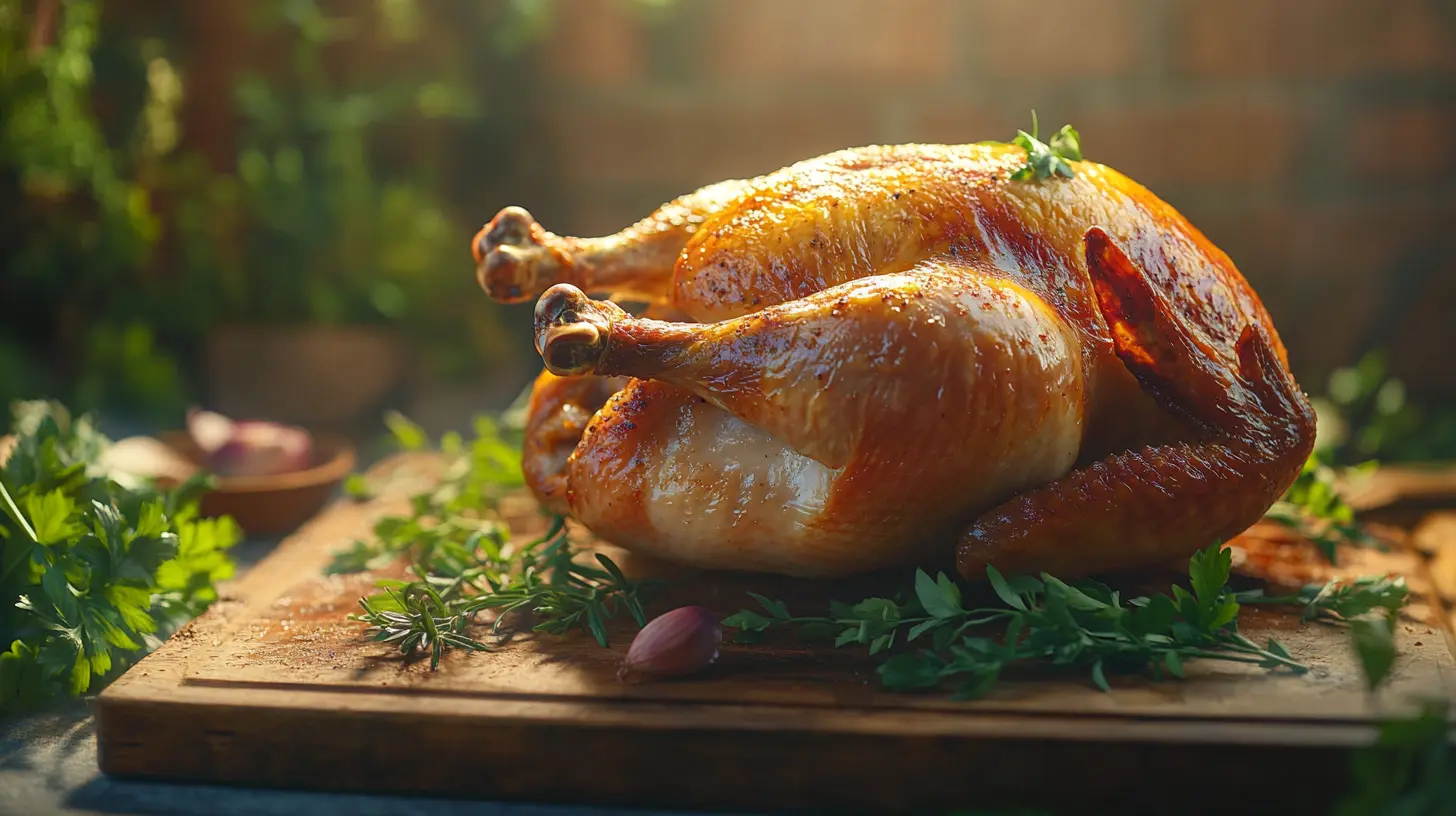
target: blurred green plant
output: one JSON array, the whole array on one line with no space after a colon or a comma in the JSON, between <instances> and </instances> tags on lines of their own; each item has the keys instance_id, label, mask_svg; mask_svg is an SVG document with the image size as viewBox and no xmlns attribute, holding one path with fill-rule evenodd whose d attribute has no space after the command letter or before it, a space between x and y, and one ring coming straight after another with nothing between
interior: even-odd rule
<instances>
[{"instance_id":1,"label":"blurred green plant","mask_svg":"<svg viewBox=\"0 0 1456 816\"><path fill-rule=\"evenodd\" d=\"M398 127L407 120L476 116L467 89L439 82L394 77L374 87L364 82L348 87L329 72L325 59L328 46L361 38L358 18L328 16L312 0L273 0L250 8L261 39L286 50L285 69L265 76L252 73L239 79L234 101L242 122L235 173L207 178L178 224L191 249L188 260L199 265L196 274L217 279L215 318L273 323L381 323L403 318L428 276L457 273L460 263L460 235L417 166L393 175L380 169L371 140L380 125ZM386 25L373 31L376 40L413 36L412 3L382 2Z\"/></svg>"},{"instance_id":2,"label":"blurred green plant","mask_svg":"<svg viewBox=\"0 0 1456 816\"><path fill-rule=\"evenodd\" d=\"M1295 481L1265 514L1265 518L1288 526L1312 543L1331 564L1336 563L1338 546L1342 545L1361 546L1376 546L1378 542L1356 518L1354 508L1347 503L1336 487L1341 476L1361 478L1375 471L1379 463L1373 460L1337 469L1328 463L1328 452L1316 450L1306 461Z\"/></svg>"},{"instance_id":3,"label":"blurred green plant","mask_svg":"<svg viewBox=\"0 0 1456 816\"><path fill-rule=\"evenodd\" d=\"M1318 416L1317 450L1325 460L1337 465L1352 465L1373 460L1385 463L1402 462L1427 462L1456 460L1456 410L1431 408L1409 402L1403 381L1390 375L1384 352L1376 350L1366 354L1354 365L1337 369L1329 378L1326 396L1312 400Z\"/></svg>"},{"instance_id":4,"label":"blurred green plant","mask_svg":"<svg viewBox=\"0 0 1456 816\"><path fill-rule=\"evenodd\" d=\"M510 102L527 92L531 72L518 69L527 47L549 34L560 0L522 0L324 4L310 0L259 0L242 11L251 24L250 74L237 76L230 112L236 114L235 157L202 154L181 128L191 59L209 59L205 45L193 50L183 10L144 15L98 0L0 0L0 225L5 271L0 290L0 401L52 393L78 408L121 412L154 424L176 421L192 392L190 380L209 332L220 322L279 324L387 324L404 329L429 374L457 378L524 355L525 349L477 290L468 271L466 241L479 225L479 211L461 217L454 209L477 205L480 178L509 177L520 130ZM648 15L672 6L671 0L630 0Z\"/></svg>"},{"instance_id":5,"label":"blurred green plant","mask_svg":"<svg viewBox=\"0 0 1456 816\"><path fill-rule=\"evenodd\" d=\"M445 155L463 132L513 131L512 106L493 102L517 91L514 59L548 32L555 4L546 0L434 4L397 0L324 8L314 0L265 0L248 8L256 39L278 55L257 71L237 78L233 105L240 119L235 169L213 175L192 166L171 177L185 204L176 208L176 226L189 279L209 286L193 315L207 326L222 321L273 324L387 324L404 330L429 373L447 378L477 373L489 363L515 358L525 349L499 326L499 313L480 295L469 272L467 240L479 226L478 213L464 218L451 210L451 173L458 173L458 156ZM484 47L453 48L430 46L424 38L448 28L484 33ZM471 144L470 155L503 156L481 145Z\"/></svg>"},{"instance_id":6,"label":"blurred green plant","mask_svg":"<svg viewBox=\"0 0 1456 816\"><path fill-rule=\"evenodd\" d=\"M1417 715L1384 719L1380 724L1377 738L1373 744L1352 753L1350 789L1333 811L1336 816L1437 816L1456 812L1456 738L1453 733L1449 701L1425 701Z\"/></svg>"},{"instance_id":7,"label":"blurred green plant","mask_svg":"<svg viewBox=\"0 0 1456 816\"><path fill-rule=\"evenodd\" d=\"M0 301L0 402L50 391L64 393L51 370L88 383L76 403L92 408L103 395L120 409L153 415L180 409L184 391L175 360L157 346L147 321L149 291L139 284L139 272L149 261L161 228L146 187L136 180L136 171L159 145L141 137L127 111L118 111L111 128L125 134L119 138L109 134L92 108L93 56L99 38L100 4L94 0L41 0L28 15L21 0L0 0L0 143L0 240L5 248L5 288ZM39 361L69 352L71 359L53 367ZM116 370L118 353L138 374ZM118 335L128 338L124 349L112 348Z\"/></svg>"},{"instance_id":8,"label":"blurred green plant","mask_svg":"<svg viewBox=\"0 0 1456 816\"><path fill-rule=\"evenodd\" d=\"M178 207L176 224L192 279L214 281L205 322L387 324L404 328L431 374L449 377L479 372L485 362L517 357L524 345L499 328L498 313L480 294L469 272L467 242L479 224L479 213L461 216L451 210L450 174L458 172L458 157L441 155L452 141L442 132L487 134L464 150L497 163L510 161L504 150L489 147L490 133L518 134L514 103L526 75L515 60L550 32L558 0L503 0L493 3L421 3L416 0L378 0L372 4L323 6L315 0L264 0L248 8L257 41L277 51L264 70L239 77L233 103L241 121L234 172L178 178L188 204ZM470 31L463 50L424 41L446 29ZM671 0L632 0L646 14L670 5Z\"/></svg>"},{"instance_id":9,"label":"blurred green plant","mask_svg":"<svg viewBox=\"0 0 1456 816\"><path fill-rule=\"evenodd\" d=\"M1332 812L1337 816L1426 816L1456 813L1456 722L1451 719L1451 700L1415 698L1416 713L1404 715L1393 714L1381 718L1374 742L1351 753L1349 787ZM1367 689L1374 696L1390 675L1396 654L1394 607L1372 610L1351 620L1351 644L1361 666Z\"/></svg>"}]
</instances>

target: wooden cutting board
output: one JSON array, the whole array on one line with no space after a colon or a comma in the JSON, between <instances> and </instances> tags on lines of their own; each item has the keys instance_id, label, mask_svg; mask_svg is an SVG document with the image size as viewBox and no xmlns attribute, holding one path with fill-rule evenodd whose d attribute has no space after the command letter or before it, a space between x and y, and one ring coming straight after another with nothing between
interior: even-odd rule
<instances>
[{"instance_id":1,"label":"wooden cutting board","mask_svg":"<svg viewBox=\"0 0 1456 816\"><path fill-rule=\"evenodd\" d=\"M1005 681L985 700L953 703L942 694L894 694L878 689L871 661L858 650L812 650L796 645L726 646L719 664L699 678L624 686L615 676L632 631L617 627L609 650L583 636L520 638L492 653L449 653L436 673L362 637L362 626L345 620L377 576L326 577L321 571L334 552L367 533L377 517L398 512L431 471L429 460L399 457L378 469L395 487L370 503L337 503L285 542L208 611L102 693L97 707L100 765L116 776L284 787L676 807L924 812L943 807L1038 806L1191 812L1243 806L1312 808L1337 798L1350 747L1370 741L1376 714L1406 710L1414 697L1456 697L1452 639L1433 595L1414 609L1432 621L1410 620L1399 626L1401 655L1389 687L1373 700L1365 693L1343 629L1301 624L1293 612L1246 608L1240 626L1255 641L1275 636L1313 670L1304 676L1280 675L1236 664L1191 663L1188 680L1163 682L1118 676L1110 693L1098 692L1082 674L1023 675ZM747 605L747 588L784 599L805 615L835 597L847 600L903 589L905 575L832 584L672 570L605 547L627 572L674 578L655 610L700 603L725 614ZM541 522L529 500L503 506L514 531L529 536Z\"/></svg>"}]
</instances>

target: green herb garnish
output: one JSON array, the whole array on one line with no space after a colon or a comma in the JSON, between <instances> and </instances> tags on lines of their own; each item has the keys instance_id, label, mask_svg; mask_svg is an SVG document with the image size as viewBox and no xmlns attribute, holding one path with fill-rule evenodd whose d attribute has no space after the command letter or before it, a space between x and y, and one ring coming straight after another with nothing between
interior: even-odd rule
<instances>
[{"instance_id":1,"label":"green herb garnish","mask_svg":"<svg viewBox=\"0 0 1456 816\"><path fill-rule=\"evenodd\" d=\"M1333 811L1336 816L1367 816L1371 814L1456 814L1456 748L1452 744L1452 727L1449 700L1423 703L1420 713L1410 717L1390 718L1382 721L1374 744L1356 751L1351 757L1352 789Z\"/></svg>"},{"instance_id":2,"label":"green herb garnish","mask_svg":"<svg viewBox=\"0 0 1456 816\"><path fill-rule=\"evenodd\" d=\"M1425 700L1416 715L1383 718L1374 744L1355 751L1351 758L1352 788L1332 811L1339 816L1363 816L1367 814L1456 814L1456 755L1447 700ZM1360 663L1367 688L1373 694L1389 678L1397 656L1395 629L1398 611L1408 595L1403 579L1365 578L1349 582L1333 581L1321 588L1308 587L1300 594L1310 600L1304 618L1332 614L1350 622L1350 645Z\"/></svg>"},{"instance_id":3,"label":"green herb garnish","mask_svg":"<svg viewBox=\"0 0 1456 816\"><path fill-rule=\"evenodd\" d=\"M0 473L0 627L7 650L0 653L0 710L88 691L97 679L112 677L217 599L214 582L231 577L234 567L226 551L240 539L240 532L230 519L197 519L196 498L207 483L199 478L170 493L143 486L125 487L112 480L100 465L109 442L86 417L73 419L59 403L36 401L15 404L13 431L17 443Z\"/></svg>"},{"instance_id":4,"label":"green herb garnish","mask_svg":"<svg viewBox=\"0 0 1456 816\"><path fill-rule=\"evenodd\" d=\"M1304 605L1302 620L1309 621L1322 618L1346 622L1377 610L1393 616L1408 603L1409 590L1404 578L1383 576L1367 576L1351 579L1334 579L1322 585L1316 584L1305 587L1293 595L1268 597L1262 589L1249 590L1236 593L1235 599L1243 604L1267 604Z\"/></svg>"},{"instance_id":5,"label":"green herb garnish","mask_svg":"<svg viewBox=\"0 0 1456 816\"><path fill-rule=\"evenodd\" d=\"M1071 179L1074 174L1068 161L1083 161L1078 131L1069 124L1065 125L1044 143L1038 139L1039 127L1036 112L1032 111L1033 128L1030 134L1020 129L1011 143L1024 149L1027 154L1027 164L1009 177L1013 180L1020 181L1034 179L1043 180L1058 174Z\"/></svg>"},{"instance_id":6,"label":"green herb garnish","mask_svg":"<svg viewBox=\"0 0 1456 816\"><path fill-rule=\"evenodd\" d=\"M443 481L435 490L412 498L410 516L385 517L376 524L373 539L337 555L328 571L338 573L381 568L403 557L410 558L413 580L381 580L376 585L385 591L359 601L364 611L349 617L367 624L374 640L396 644L408 656L429 652L432 669L437 669L443 653L451 647L484 652L492 647L469 633L480 613L493 609L497 614L488 634L496 639L508 634L500 629L510 613L528 613L536 619L532 630L562 635L576 628L588 632L600 645L607 645L606 623L624 609L640 627L646 621L641 598L652 584L628 579L609 558L597 553L595 564L581 564L569 540L565 519L554 516L547 532L535 541L512 548L509 529L496 510L500 495L521 486L520 452L495 421L484 416L476 421L476 438L467 447L458 435L446 435L441 451L452 458ZM390 417L389 426L403 447L417 449L427 444L422 430L398 415Z\"/></svg>"},{"instance_id":7,"label":"green herb garnish","mask_svg":"<svg viewBox=\"0 0 1456 816\"><path fill-rule=\"evenodd\" d=\"M1277 640L1259 646L1238 632L1239 595L1227 588L1232 555L1217 544L1192 556L1189 573L1191 591L1175 585L1170 594L1123 599L1119 592L1089 580L1070 584L1053 577L1006 576L988 568L989 585L1004 605L966 609L958 585L942 573L935 578L917 570L914 598L905 602L876 597L853 604L832 603L829 616L795 617L782 602L752 595L763 611L744 609L722 621L739 632L740 640L756 640L768 629L789 628L806 638L833 638L834 645L864 644L873 655L929 635L931 649L896 654L878 668L883 684L893 690L925 689L952 681L961 697L978 697L990 689L1009 666L1032 663L1087 666L1094 684L1107 691L1107 674L1149 671L1154 677L1183 676L1183 663L1196 658L1251 663L1271 670L1306 671ZM1385 606L1404 596L1393 583L1359 582L1342 592L1316 593L1296 601L1338 613ZM1001 637L980 635L985 627L1001 627Z\"/></svg>"},{"instance_id":8,"label":"green herb garnish","mask_svg":"<svg viewBox=\"0 0 1456 816\"><path fill-rule=\"evenodd\" d=\"M1321 454L1316 453L1307 460L1296 480L1281 498L1266 512L1265 517L1291 528L1314 545L1332 565L1336 562L1338 545L1372 546L1377 542L1356 518L1354 510L1337 492L1335 484L1341 473L1323 461ZM1347 470L1356 475L1367 474L1375 468L1373 462Z\"/></svg>"},{"instance_id":9,"label":"green herb garnish","mask_svg":"<svg viewBox=\"0 0 1456 816\"><path fill-rule=\"evenodd\" d=\"M1323 619L1346 623L1350 626L1351 645L1360 663L1368 687L1374 691L1388 676L1396 655L1395 625L1399 611L1409 601L1409 589L1403 577L1367 576L1353 579L1334 579L1322 585L1310 585L1291 596L1267 597L1258 589L1237 593L1236 599L1245 604L1273 604L1304 605L1302 620L1307 621Z\"/></svg>"},{"instance_id":10,"label":"green herb garnish","mask_svg":"<svg viewBox=\"0 0 1456 816\"><path fill-rule=\"evenodd\" d=\"M953 680L965 695L983 694L1011 664L1042 663L1086 666L1098 687L1107 688L1107 674L1144 671L1181 677L1187 659L1219 659L1297 672L1306 670L1275 640L1259 646L1238 632L1236 620L1242 603L1302 604L1305 618L1328 617L1365 632L1365 616L1375 610L1392 615L1406 601L1407 589L1400 579L1368 578L1311 587L1291 596L1267 597L1259 590L1237 593L1228 588L1231 554L1215 545L1190 559L1190 590L1176 585L1169 594L1123 600L1120 593L1096 582L1067 583L1054 577L1005 576L988 570L991 587L1005 606L965 609L959 586L947 576L918 572L912 599L869 598L853 605L833 603L827 616L794 617L781 602L750 593L763 611L742 610L723 621L749 641L771 628L792 628L805 637L831 638L836 646L863 644L872 656L926 637L930 650L898 653L879 667L884 684L895 689L925 688ZM517 611L535 615L533 630L559 634L580 628L606 646L606 622L625 608L640 627L645 621L641 599L649 585L627 579L608 558L598 555L596 564L580 564L567 538L565 519L555 518L547 535L511 549L509 530L496 511L498 499L522 485L518 441L496 421L482 417L470 445L451 433L439 446L451 459L445 477L433 491L413 497L410 515L380 519L371 538L336 556L330 573L377 569L407 557L414 578L378 582L383 592L360 600L364 611L351 617L368 625L375 640L397 644L408 656L427 651L435 668L447 649L489 650L492 646L470 634L478 616L488 609L498 613L487 635L499 639L506 616ZM1328 515L1343 506L1312 463L1302 491L1291 490L1292 500ZM419 449L428 443L423 431L396 414L387 422L402 448ZM1381 647L1367 633L1360 635L1371 657ZM349 492L367 496L368 486L356 480ZM1004 627L1001 638L985 637L987 626Z\"/></svg>"},{"instance_id":11,"label":"green herb garnish","mask_svg":"<svg viewBox=\"0 0 1456 816\"><path fill-rule=\"evenodd\" d=\"M519 442L512 431L486 415L475 419L475 438L467 445L458 433L446 433L441 439L438 450L448 459L441 479L429 492L412 497L409 516L389 516L377 521L369 541L355 541L351 549L336 554L325 573L338 574L383 568L404 556L432 571L441 559L470 560L476 557L465 549L472 536L480 532L503 545L510 533L494 511L500 498L524 485ZM405 450L422 450L429 442L423 430L403 416L393 412L385 418L397 446ZM367 498L371 490L363 477L348 481L344 491L355 498Z\"/></svg>"}]
</instances>

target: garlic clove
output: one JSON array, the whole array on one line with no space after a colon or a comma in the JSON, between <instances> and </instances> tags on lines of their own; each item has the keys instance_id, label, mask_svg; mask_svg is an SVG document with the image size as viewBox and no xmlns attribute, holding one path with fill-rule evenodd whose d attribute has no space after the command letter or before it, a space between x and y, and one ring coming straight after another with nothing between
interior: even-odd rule
<instances>
[{"instance_id":1,"label":"garlic clove","mask_svg":"<svg viewBox=\"0 0 1456 816\"><path fill-rule=\"evenodd\" d=\"M668 677L692 674L710 665L718 658L722 637L722 629L715 615L702 606L688 606L672 610L650 621L633 640L618 675L623 680L644 677Z\"/></svg>"}]
</instances>

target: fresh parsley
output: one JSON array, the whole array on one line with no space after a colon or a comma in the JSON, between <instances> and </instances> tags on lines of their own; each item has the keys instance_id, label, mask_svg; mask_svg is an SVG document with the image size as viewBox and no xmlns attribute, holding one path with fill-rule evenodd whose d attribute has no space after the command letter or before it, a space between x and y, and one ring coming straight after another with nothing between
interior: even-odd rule
<instances>
[{"instance_id":1,"label":"fresh parsley","mask_svg":"<svg viewBox=\"0 0 1456 816\"><path fill-rule=\"evenodd\" d=\"M1384 719L1374 744L1355 751L1351 759L1352 788L1333 810L1334 816L1367 816L1371 814L1456 814L1456 750L1453 746L1449 701L1424 703L1416 716Z\"/></svg>"},{"instance_id":2,"label":"fresh parsley","mask_svg":"<svg viewBox=\"0 0 1456 816\"><path fill-rule=\"evenodd\" d=\"M1071 584L1050 576L1005 576L990 567L986 577L1001 606L965 608L959 586L943 573L934 578L922 570L916 573L913 597L905 601L874 597L855 604L832 603L828 616L796 617L783 603L750 593L762 610L744 609L722 621L724 626L739 629L739 640L755 641L770 629L793 629L806 639L832 638L834 645L865 644L873 655L929 637L930 649L901 651L879 665L882 684L895 691L954 685L960 698L984 695L1010 666L1032 663L1086 667L1095 686L1107 691L1109 673L1149 672L1155 677L1182 677L1187 660L1210 659L1249 663L1273 670L1306 671L1277 640L1257 645L1237 630L1240 596L1227 586L1232 555L1216 544L1190 558L1189 589L1175 585L1170 593L1124 599L1120 592L1090 580ZM1342 616L1405 601L1403 583L1371 581L1315 593L1300 601L1309 608ZM1000 637L985 635L986 629L1000 630Z\"/></svg>"},{"instance_id":3,"label":"fresh parsley","mask_svg":"<svg viewBox=\"0 0 1456 816\"><path fill-rule=\"evenodd\" d=\"M1332 811L1338 816L1363 816L1367 814L1456 814L1456 748L1453 744L1449 700L1423 700L1416 715L1383 718L1374 744L1356 750L1351 757L1351 789ZM1396 658L1395 630L1398 611L1409 595L1403 578L1370 577L1347 581L1332 581L1322 587L1306 587L1302 592L1287 599L1248 598L1252 601L1306 603L1305 619L1330 616L1349 622L1351 647L1359 660L1368 690L1374 694L1389 677Z\"/></svg>"},{"instance_id":4,"label":"fresh parsley","mask_svg":"<svg viewBox=\"0 0 1456 816\"><path fill-rule=\"evenodd\" d=\"M1395 627L1399 612L1409 600L1409 590L1404 578L1388 576L1366 576L1352 579L1335 578L1323 585L1311 585L1290 596L1268 597L1259 589L1237 593L1236 598L1243 604L1279 604L1304 605L1302 620L1326 619L1349 624L1351 644L1360 663L1368 687L1373 691L1388 677L1396 656Z\"/></svg>"},{"instance_id":5,"label":"fresh parsley","mask_svg":"<svg viewBox=\"0 0 1456 816\"><path fill-rule=\"evenodd\" d=\"M215 582L232 576L233 566L227 552L241 536L231 519L198 519L196 500L206 481L195 480L173 492L123 487L106 474L99 463L109 443L87 416L74 419L58 402L17 402L11 431L17 440L0 474L0 637L7 648L0 656L0 709L37 704L62 695L78 695L116 674L217 599Z\"/></svg>"},{"instance_id":6,"label":"fresh parsley","mask_svg":"<svg viewBox=\"0 0 1456 816\"><path fill-rule=\"evenodd\" d=\"M385 517L376 524L373 538L337 555L329 571L339 573L381 568L403 557L410 561L411 580L385 579L376 583L383 592L359 600L363 611L350 617L367 625L373 640L395 644L408 657L427 652L434 670L450 647L483 652L493 647L471 634L478 617L489 609L496 615L486 635L495 641L511 634L501 627L514 612L532 615L534 630L560 635L576 629L587 631L602 647L608 645L607 622L625 609L639 627L647 623L642 602L652 583L629 580L606 555L596 554L594 563L579 563L563 517L553 517L546 533L532 542L513 547L509 528L496 510L500 496L521 486L520 451L497 421L485 416L476 421L476 438L467 446L458 435L446 435L440 449L449 460L445 477L433 491L413 497L410 515ZM422 430L397 414L388 423L400 445L417 450L428 443Z\"/></svg>"},{"instance_id":7,"label":"fresh parsley","mask_svg":"<svg viewBox=\"0 0 1456 816\"><path fill-rule=\"evenodd\" d=\"M1323 618L1347 622L1372 612L1380 612L1393 617L1409 601L1409 590L1404 578L1396 576L1364 576L1350 579L1336 578L1322 585L1314 584L1305 587L1295 594L1283 596L1266 596L1262 588L1235 593L1235 599L1242 604L1304 605L1302 620L1309 621Z\"/></svg>"},{"instance_id":8,"label":"fresh parsley","mask_svg":"<svg viewBox=\"0 0 1456 816\"><path fill-rule=\"evenodd\" d=\"M513 428L504 427L493 417L482 415L474 420L475 437L467 444L458 432L443 434L437 451L447 460L441 478L429 491L412 497L410 515L385 517L375 524L372 538L354 542L350 549L336 554L326 572L333 574L350 573L382 568L405 556L427 568L434 567L436 556L466 560L475 557L462 549L476 532L503 543L510 533L495 511L500 498L524 485L519 441ZM397 447L407 451L419 451L429 446L424 430L398 413L391 413L385 418ZM363 476L346 481L345 492L358 499L367 499L371 491Z\"/></svg>"},{"instance_id":9,"label":"fresh parsley","mask_svg":"<svg viewBox=\"0 0 1456 816\"><path fill-rule=\"evenodd\" d=\"M1318 452L1308 459L1294 482L1281 498L1266 513L1264 517L1290 528L1313 544L1331 564L1337 563L1337 547L1343 545L1362 547L1375 545L1376 541L1356 518L1354 510L1339 494L1336 485L1341 473L1326 462ZM1349 474L1358 476L1372 472L1375 466L1373 462L1346 470Z\"/></svg>"},{"instance_id":10,"label":"fresh parsley","mask_svg":"<svg viewBox=\"0 0 1456 816\"><path fill-rule=\"evenodd\" d=\"M1079 132L1069 124L1065 125L1045 142L1039 140L1039 125L1035 111L1032 111L1032 132L1019 130L1011 143L1024 149L1027 155L1026 165L1012 173L1010 177L1014 181L1044 180L1057 174L1071 179L1075 175L1068 161L1083 161Z\"/></svg>"}]
</instances>

